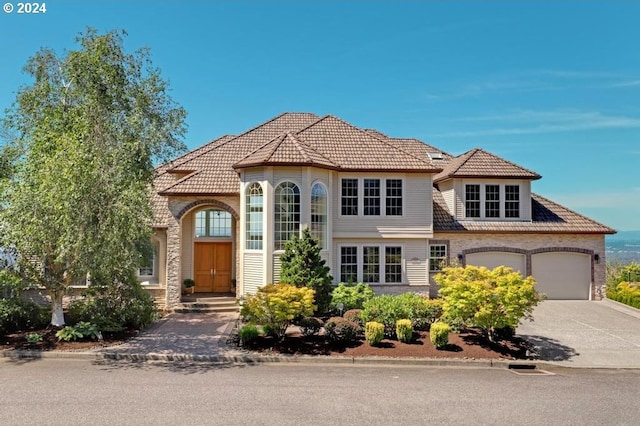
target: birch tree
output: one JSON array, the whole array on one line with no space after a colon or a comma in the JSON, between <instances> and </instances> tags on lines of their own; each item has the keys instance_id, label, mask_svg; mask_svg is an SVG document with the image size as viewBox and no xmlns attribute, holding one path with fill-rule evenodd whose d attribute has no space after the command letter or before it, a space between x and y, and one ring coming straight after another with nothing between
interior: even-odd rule
<instances>
[{"instance_id":1,"label":"birch tree","mask_svg":"<svg viewBox=\"0 0 640 426\"><path fill-rule=\"evenodd\" d=\"M147 48L126 54L123 45L124 31L112 31L104 34L88 29L76 38L78 48L58 56L52 49L42 49L29 59L24 70L33 80L31 84L18 89L15 102L2 119L5 130L18 136L10 144L20 148L21 155L13 157L12 174L1 188L0 245L16 247L21 278L46 289L52 301L51 325L64 326L62 298L68 288L89 274L92 285L107 285L115 281L127 281L141 262L141 258L150 248L152 214L149 199L149 188L153 182L154 161L164 161L184 150L185 111L168 96L168 85L151 63Z\"/></svg>"}]
</instances>

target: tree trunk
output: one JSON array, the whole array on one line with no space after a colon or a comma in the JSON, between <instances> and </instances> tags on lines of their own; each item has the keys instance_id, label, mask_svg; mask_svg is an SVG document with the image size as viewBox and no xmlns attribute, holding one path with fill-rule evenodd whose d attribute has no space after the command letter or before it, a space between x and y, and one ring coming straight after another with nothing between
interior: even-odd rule
<instances>
[{"instance_id":1,"label":"tree trunk","mask_svg":"<svg viewBox=\"0 0 640 426\"><path fill-rule=\"evenodd\" d=\"M52 308L51 325L59 327L64 326L65 324L63 309L63 291L52 291L50 294L52 302Z\"/></svg>"}]
</instances>

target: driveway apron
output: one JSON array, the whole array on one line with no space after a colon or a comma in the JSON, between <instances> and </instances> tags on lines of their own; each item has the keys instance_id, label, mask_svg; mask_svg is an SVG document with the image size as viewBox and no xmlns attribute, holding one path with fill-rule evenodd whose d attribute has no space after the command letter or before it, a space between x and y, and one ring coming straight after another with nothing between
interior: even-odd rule
<instances>
[{"instance_id":1,"label":"driveway apron","mask_svg":"<svg viewBox=\"0 0 640 426\"><path fill-rule=\"evenodd\" d=\"M534 344L540 360L550 361L562 365L575 367L628 368L640 368L640 311L612 301L560 301L551 300L543 302L534 310L534 322L525 321L517 328L517 334Z\"/></svg>"}]
</instances>

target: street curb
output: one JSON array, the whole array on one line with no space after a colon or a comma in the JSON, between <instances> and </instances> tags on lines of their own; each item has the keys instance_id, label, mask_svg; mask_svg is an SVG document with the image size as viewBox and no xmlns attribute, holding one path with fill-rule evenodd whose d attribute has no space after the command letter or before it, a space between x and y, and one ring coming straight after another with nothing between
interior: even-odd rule
<instances>
[{"instance_id":1,"label":"street curb","mask_svg":"<svg viewBox=\"0 0 640 426\"><path fill-rule=\"evenodd\" d=\"M546 362L522 360L461 359L413 358L367 357L344 357L297 355L265 355L243 354L213 355L134 353L102 352L31 351L25 350L2 350L0 354L0 358L21 359L74 359L122 361L137 362L196 362L216 364L243 364L248 365L271 364L319 364L354 365L364 366L371 365L420 366L447 367L497 368L506 369L516 366L533 366L537 368L560 367Z\"/></svg>"}]
</instances>

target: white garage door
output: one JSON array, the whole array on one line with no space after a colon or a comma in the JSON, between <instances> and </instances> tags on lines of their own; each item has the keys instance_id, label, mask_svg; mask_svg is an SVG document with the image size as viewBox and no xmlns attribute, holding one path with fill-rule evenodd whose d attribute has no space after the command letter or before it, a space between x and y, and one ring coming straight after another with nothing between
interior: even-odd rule
<instances>
[{"instance_id":1,"label":"white garage door","mask_svg":"<svg viewBox=\"0 0 640 426\"><path fill-rule=\"evenodd\" d=\"M551 252L549 253L541 253L532 255L532 275L536 279L538 291L545 293L548 299L589 300L590 296L591 274L591 260L589 255L577 253L559 252Z\"/></svg>"},{"instance_id":2,"label":"white garage door","mask_svg":"<svg viewBox=\"0 0 640 426\"><path fill-rule=\"evenodd\" d=\"M504 252L483 252L481 253L474 253L466 255L466 264L477 266L484 266L490 269L493 269L498 266L506 266L511 268L515 271L519 272L524 276L526 270L525 265L525 255L516 253Z\"/></svg>"}]
</instances>

